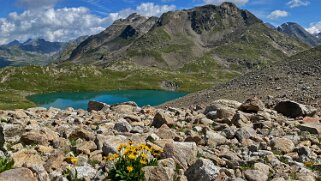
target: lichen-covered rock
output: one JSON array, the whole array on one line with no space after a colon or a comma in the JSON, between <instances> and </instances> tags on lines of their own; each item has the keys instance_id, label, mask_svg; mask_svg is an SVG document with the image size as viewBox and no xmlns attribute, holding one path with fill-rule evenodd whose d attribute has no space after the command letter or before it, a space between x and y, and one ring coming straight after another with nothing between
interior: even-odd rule
<instances>
[{"instance_id":1,"label":"lichen-covered rock","mask_svg":"<svg viewBox=\"0 0 321 181\"><path fill-rule=\"evenodd\" d=\"M219 168L215 166L213 162L211 160L205 159L198 159L194 164L189 167L185 173L186 177L187 177L188 181L211 181L215 180L219 172Z\"/></svg>"}]
</instances>

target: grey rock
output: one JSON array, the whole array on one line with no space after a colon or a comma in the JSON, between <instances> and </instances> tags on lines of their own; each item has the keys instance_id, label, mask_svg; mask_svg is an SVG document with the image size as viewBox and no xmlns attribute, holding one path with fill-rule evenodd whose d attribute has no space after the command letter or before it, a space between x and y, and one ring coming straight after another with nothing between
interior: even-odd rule
<instances>
[{"instance_id":1,"label":"grey rock","mask_svg":"<svg viewBox=\"0 0 321 181\"><path fill-rule=\"evenodd\" d=\"M321 132L321 123L307 123L305 124L299 125L298 129L299 128L302 131L307 131L312 134L319 134L320 136Z\"/></svg>"},{"instance_id":2,"label":"grey rock","mask_svg":"<svg viewBox=\"0 0 321 181\"><path fill-rule=\"evenodd\" d=\"M246 170L244 173L245 178L249 181L266 181L268 180L268 176L264 173L258 170Z\"/></svg>"},{"instance_id":3,"label":"grey rock","mask_svg":"<svg viewBox=\"0 0 321 181\"><path fill-rule=\"evenodd\" d=\"M219 168L215 166L213 162L211 160L200 158L202 159L199 159L192 165L186 170L185 174L188 180L189 181L214 181L219 173Z\"/></svg>"},{"instance_id":4,"label":"grey rock","mask_svg":"<svg viewBox=\"0 0 321 181\"><path fill-rule=\"evenodd\" d=\"M96 170L89 165L83 165L85 166L75 167L75 168L77 171L77 175L79 179L84 178L90 178L88 179L94 178L96 174Z\"/></svg>"},{"instance_id":5,"label":"grey rock","mask_svg":"<svg viewBox=\"0 0 321 181\"><path fill-rule=\"evenodd\" d=\"M124 119L120 119L116 124L115 122L114 129L115 130L119 132L130 132L132 128L132 126Z\"/></svg>"}]
</instances>

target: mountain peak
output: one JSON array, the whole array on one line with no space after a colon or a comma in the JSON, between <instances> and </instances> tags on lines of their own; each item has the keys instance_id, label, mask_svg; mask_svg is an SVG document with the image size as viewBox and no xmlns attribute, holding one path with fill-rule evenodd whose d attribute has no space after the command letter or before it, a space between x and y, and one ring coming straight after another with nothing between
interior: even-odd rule
<instances>
[{"instance_id":1,"label":"mountain peak","mask_svg":"<svg viewBox=\"0 0 321 181\"><path fill-rule=\"evenodd\" d=\"M219 6L226 8L237 8L238 10L238 8L234 3L230 2L224 2Z\"/></svg>"},{"instance_id":2,"label":"mountain peak","mask_svg":"<svg viewBox=\"0 0 321 181\"><path fill-rule=\"evenodd\" d=\"M7 46L11 47L14 46L18 46L22 44L17 40L15 40L11 42L6 45Z\"/></svg>"},{"instance_id":3,"label":"mountain peak","mask_svg":"<svg viewBox=\"0 0 321 181\"><path fill-rule=\"evenodd\" d=\"M321 44L321 41L316 37L312 35L308 32L301 26L298 24L294 22L286 22L278 27L277 30L288 35L296 38L300 40L310 46L313 47Z\"/></svg>"}]
</instances>

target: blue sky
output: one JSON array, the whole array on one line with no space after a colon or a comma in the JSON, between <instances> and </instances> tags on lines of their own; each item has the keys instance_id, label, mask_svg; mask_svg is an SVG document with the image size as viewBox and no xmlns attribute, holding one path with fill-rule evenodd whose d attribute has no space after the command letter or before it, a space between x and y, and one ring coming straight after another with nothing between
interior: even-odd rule
<instances>
[{"instance_id":1,"label":"blue sky","mask_svg":"<svg viewBox=\"0 0 321 181\"><path fill-rule=\"evenodd\" d=\"M225 1L223 0L0 0L0 45L16 39L20 41L24 41L29 38L44 38L51 41L66 41L83 35L94 34L103 30L115 20L120 18L124 18L134 12L147 16L158 16L167 11L172 10L186 9L207 4L213 4L218 5ZM241 8L249 10L261 19L274 25L277 26L285 22L296 22L300 24L312 33L317 33L321 32L321 15L320 10L321 4L321 0L229 0L235 3Z\"/></svg>"}]
</instances>

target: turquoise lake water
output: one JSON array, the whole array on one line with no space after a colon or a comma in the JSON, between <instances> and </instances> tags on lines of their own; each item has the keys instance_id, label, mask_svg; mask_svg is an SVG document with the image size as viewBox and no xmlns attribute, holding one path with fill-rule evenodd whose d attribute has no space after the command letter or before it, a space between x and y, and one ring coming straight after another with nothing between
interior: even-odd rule
<instances>
[{"instance_id":1,"label":"turquoise lake water","mask_svg":"<svg viewBox=\"0 0 321 181\"><path fill-rule=\"evenodd\" d=\"M107 104L113 104L125 102L132 101L136 102L139 106L143 106L147 105L156 106L171 100L187 95L186 93L178 92L167 91L147 90L119 90L115 91L95 92L61 92L57 93L39 94L26 97L30 100L38 105L38 106L47 108L52 107L63 109L68 108L66 107L71 107L75 109L87 109L88 101L93 100L106 103Z\"/></svg>"}]
</instances>

